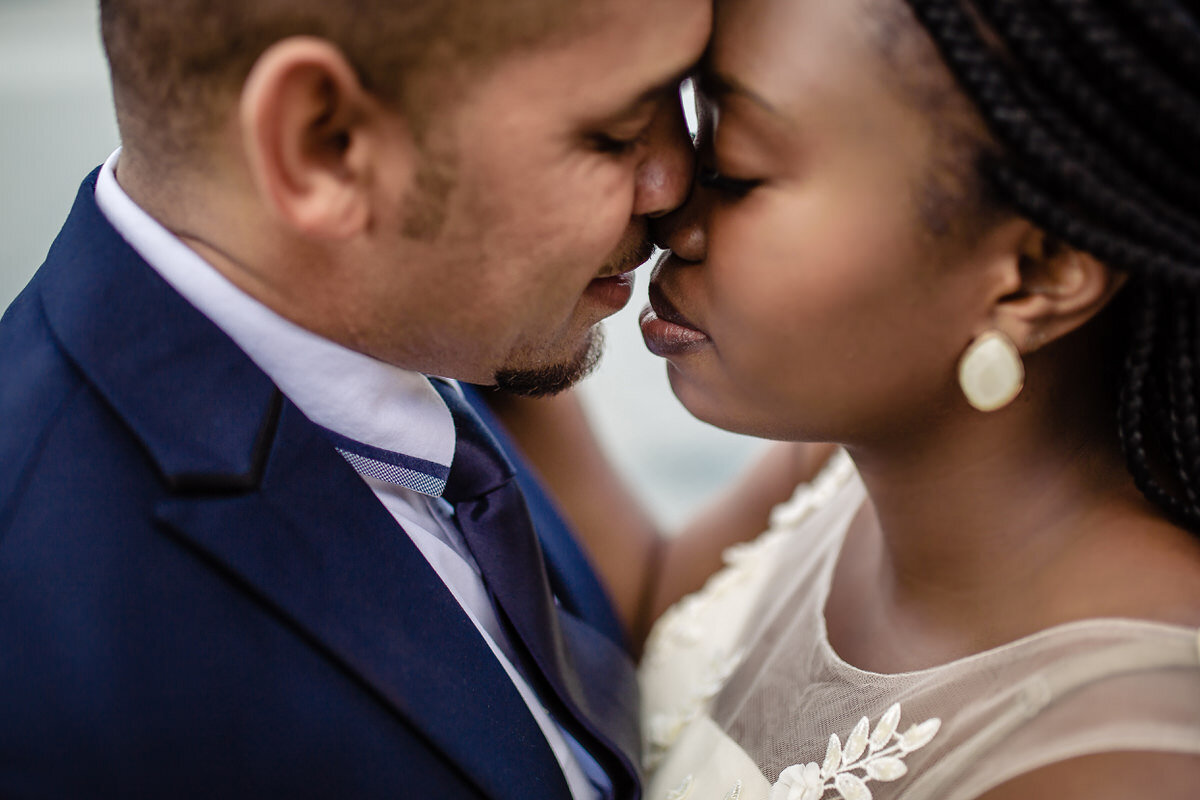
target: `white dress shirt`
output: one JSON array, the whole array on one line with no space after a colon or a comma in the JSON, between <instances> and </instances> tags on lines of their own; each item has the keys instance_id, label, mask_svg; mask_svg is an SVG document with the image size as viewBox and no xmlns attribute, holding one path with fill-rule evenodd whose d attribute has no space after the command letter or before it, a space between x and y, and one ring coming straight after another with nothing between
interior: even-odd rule
<instances>
[{"instance_id":1,"label":"white dress shirt","mask_svg":"<svg viewBox=\"0 0 1200 800\"><path fill-rule=\"evenodd\" d=\"M321 337L286 320L232 284L224 276L134 203L116 181L119 148L103 165L94 194L101 211L118 232L166 282L229 336L310 420L342 436L381 449L450 467L456 443L454 422L447 406L425 376L389 365ZM364 476L373 493L403 528L463 608L523 698L557 758L576 800L596 800L607 793L604 776L595 760L553 720L528 683L513 665L512 651L476 565L443 499Z\"/></svg>"}]
</instances>

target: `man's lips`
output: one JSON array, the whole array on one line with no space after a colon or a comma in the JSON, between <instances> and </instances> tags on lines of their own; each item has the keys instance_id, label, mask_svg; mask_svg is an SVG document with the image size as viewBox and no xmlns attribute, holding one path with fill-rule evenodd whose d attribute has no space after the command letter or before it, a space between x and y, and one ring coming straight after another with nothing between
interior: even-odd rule
<instances>
[{"instance_id":1,"label":"man's lips","mask_svg":"<svg viewBox=\"0 0 1200 800\"><path fill-rule=\"evenodd\" d=\"M671 302L657 283L651 283L649 289L650 305L641 312L640 319L641 329L647 348L656 355L663 357L682 354L700 348L710 341L708 336L680 312Z\"/></svg>"},{"instance_id":2,"label":"man's lips","mask_svg":"<svg viewBox=\"0 0 1200 800\"><path fill-rule=\"evenodd\" d=\"M600 304L611 308L614 312L624 307L632 297L634 282L634 275L632 271L627 271L613 276L593 279L588 285L585 291L584 296Z\"/></svg>"},{"instance_id":3,"label":"man's lips","mask_svg":"<svg viewBox=\"0 0 1200 800\"><path fill-rule=\"evenodd\" d=\"M651 258L654 250L653 244L648 240L644 240L638 247L611 270L592 280L585 291L585 296L611 308L615 311L624 307L632 296L634 281L633 271Z\"/></svg>"},{"instance_id":4,"label":"man's lips","mask_svg":"<svg viewBox=\"0 0 1200 800\"><path fill-rule=\"evenodd\" d=\"M641 238L636 246L623 258L602 272L598 279L604 279L621 276L631 272L648 261L654 253L655 248L652 242L646 238Z\"/></svg>"}]
</instances>

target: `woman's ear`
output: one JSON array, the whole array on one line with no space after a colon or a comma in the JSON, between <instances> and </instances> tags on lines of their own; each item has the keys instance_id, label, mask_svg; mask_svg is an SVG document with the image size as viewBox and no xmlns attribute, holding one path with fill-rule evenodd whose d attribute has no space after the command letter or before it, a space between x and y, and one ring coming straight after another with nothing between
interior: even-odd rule
<instances>
[{"instance_id":1,"label":"woman's ear","mask_svg":"<svg viewBox=\"0 0 1200 800\"><path fill-rule=\"evenodd\" d=\"M256 62L244 85L239 107L239 123L250 174L266 208L301 236L322 239L349 238L369 227L372 214L372 168L381 140L377 134L384 109L365 89L344 55L328 41L309 37L293 37L273 44Z\"/></svg>"},{"instance_id":2,"label":"woman's ear","mask_svg":"<svg viewBox=\"0 0 1200 800\"><path fill-rule=\"evenodd\" d=\"M1040 230L1030 226L1011 262L1008 280L1009 291L995 298L993 306L994 325L1008 335L1022 353L1029 353L1078 329L1103 310L1124 284L1127 276L1113 270L1092 256L1053 239Z\"/></svg>"}]
</instances>

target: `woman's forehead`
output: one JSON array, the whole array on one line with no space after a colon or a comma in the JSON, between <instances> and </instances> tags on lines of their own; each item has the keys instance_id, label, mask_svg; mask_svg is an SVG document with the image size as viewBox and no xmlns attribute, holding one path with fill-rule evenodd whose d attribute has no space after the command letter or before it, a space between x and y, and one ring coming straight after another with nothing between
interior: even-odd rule
<instances>
[{"instance_id":1,"label":"woman's forehead","mask_svg":"<svg viewBox=\"0 0 1200 800\"><path fill-rule=\"evenodd\" d=\"M801 115L806 108L843 102L855 97L857 102L882 102L893 87L883 80L886 73L872 35L859 10L864 3L890 2L894 0L848 0L844 2L825 2L821 0L717 0L713 42L704 63L703 87L710 95L736 95L785 118Z\"/></svg>"}]
</instances>

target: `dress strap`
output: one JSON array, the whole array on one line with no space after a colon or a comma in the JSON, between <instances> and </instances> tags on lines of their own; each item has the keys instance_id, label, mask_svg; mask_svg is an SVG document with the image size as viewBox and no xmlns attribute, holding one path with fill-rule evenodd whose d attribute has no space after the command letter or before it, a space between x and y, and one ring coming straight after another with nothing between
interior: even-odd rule
<instances>
[{"instance_id":1,"label":"dress strap","mask_svg":"<svg viewBox=\"0 0 1200 800\"><path fill-rule=\"evenodd\" d=\"M1054 704L1091 685L1107 679L1164 669L1194 669L1200 665L1200 630L1193 649L1178 641L1176 646L1163 648L1146 647L1144 641L1130 641L1115 647L1090 652L1065 662L1060 669L1040 672L1022 683L1014 694L1012 702L1004 713L999 715L956 750L926 770L906 791L906 797L930 798L947 796L949 788L961 782L963 771L976 762L980 755L994 748L1019 728Z\"/></svg>"}]
</instances>

